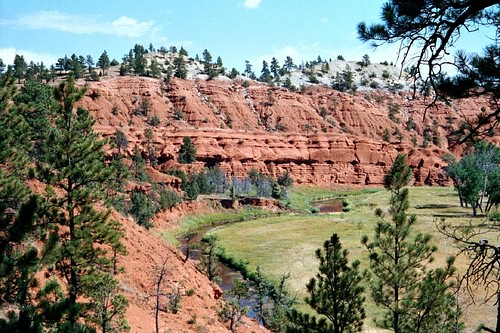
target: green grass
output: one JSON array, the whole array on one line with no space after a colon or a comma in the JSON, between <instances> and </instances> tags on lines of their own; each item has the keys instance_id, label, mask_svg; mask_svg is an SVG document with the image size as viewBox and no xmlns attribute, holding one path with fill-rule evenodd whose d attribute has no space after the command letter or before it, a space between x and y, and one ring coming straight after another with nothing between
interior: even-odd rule
<instances>
[{"instance_id":1,"label":"green grass","mask_svg":"<svg viewBox=\"0 0 500 333\"><path fill-rule=\"evenodd\" d=\"M350 212L327 214L296 214L266 217L234 224L225 225L212 231L219 237L219 243L225 250L226 255L249 263L250 271L260 266L269 279L276 281L284 274L289 273L288 287L293 294L297 294L300 300L306 295L305 285L317 272L318 263L314 253L334 232L339 234L343 246L350 251L349 260L360 259L364 268L368 265L367 252L360 242L362 235L371 236L378 218L374 214L375 207L388 208L389 195L386 191L373 189L349 191L335 191L302 187L294 190L291 201L294 208L307 211L311 201L323 197L346 197L350 206ZM463 223L470 220L470 210L460 207L458 199L452 188L442 187L420 187L410 189L410 206L409 213L418 215L415 231L429 233L433 236L433 241L439 248L434 265L443 266L447 257L457 252L455 245L438 232L435 222L445 216L447 222L454 224ZM369 300L366 305L368 318L372 318L381 311ZM364 324L370 329L374 329L373 321L367 319ZM460 269L467 262L458 260L457 265ZM478 321L473 321L472 325L476 325Z\"/></svg>"},{"instance_id":2,"label":"green grass","mask_svg":"<svg viewBox=\"0 0 500 333\"><path fill-rule=\"evenodd\" d=\"M310 211L312 207L311 203L315 201L330 199L361 194L375 193L382 190L375 188L362 189L358 190L321 188L312 186L296 186L291 189L290 206L291 208L297 211L305 213Z\"/></svg>"},{"instance_id":3,"label":"green grass","mask_svg":"<svg viewBox=\"0 0 500 333\"><path fill-rule=\"evenodd\" d=\"M241 209L233 210L227 210L217 211L200 215L190 215L185 217L179 222L179 226L174 230L164 230L159 232L158 235L168 243L179 247L179 239L189 232L197 232L203 228L249 220L266 217L272 215L272 212L254 207L246 206Z\"/></svg>"}]
</instances>

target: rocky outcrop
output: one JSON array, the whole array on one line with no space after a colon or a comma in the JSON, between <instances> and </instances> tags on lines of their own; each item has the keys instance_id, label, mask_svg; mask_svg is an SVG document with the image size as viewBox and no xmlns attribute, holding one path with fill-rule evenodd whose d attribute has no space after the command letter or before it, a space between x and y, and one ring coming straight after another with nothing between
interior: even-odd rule
<instances>
[{"instance_id":1,"label":"rocky outcrop","mask_svg":"<svg viewBox=\"0 0 500 333\"><path fill-rule=\"evenodd\" d=\"M115 77L90 84L82 104L92 112L96 119L96 130L109 137L119 130L125 133L129 142L129 154L136 144L144 151L153 147L160 170L178 166L175 162L178 150L185 136L191 136L196 147L198 166L218 164L229 176L244 177L253 168L276 176L288 169L296 183L326 184L380 185L384 174L398 153L408 154L416 185L448 183L441 170L443 163L440 157L449 151L446 133L453 127L457 128L459 121L471 117L488 106L485 100L467 100L450 106L440 105L438 109L427 110L428 101L421 98L413 98L409 92L390 93L382 91L366 91L351 95L320 86L313 86L300 93L259 83L238 81L172 80L168 85L157 79L133 77ZM413 140L420 146L432 136L427 148L414 148ZM383 140L384 132L392 133L392 140ZM145 133L149 128L154 136L147 140ZM410 130L406 124L410 119L414 125Z\"/></svg>"}]
</instances>

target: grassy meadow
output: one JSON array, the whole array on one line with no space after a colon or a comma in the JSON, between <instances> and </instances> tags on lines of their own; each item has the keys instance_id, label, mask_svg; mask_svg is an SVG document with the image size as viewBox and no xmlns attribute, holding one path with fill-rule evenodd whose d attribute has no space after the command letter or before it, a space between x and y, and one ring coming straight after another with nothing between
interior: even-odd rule
<instances>
[{"instance_id":1,"label":"grassy meadow","mask_svg":"<svg viewBox=\"0 0 500 333\"><path fill-rule=\"evenodd\" d=\"M321 247L324 241L334 233L338 234L344 247L350 251L349 260L360 259L363 267L368 267L368 258L366 249L361 245L360 240L363 235L372 236L377 219L373 211L378 207L383 209L388 207L389 193L382 189L348 190L330 190L311 187L296 187L293 191L290 205L295 213L266 217L220 226L210 231L219 237L219 245L223 247L227 255L249 262L250 269L260 266L265 275L276 282L284 274L290 274L288 286L292 294L296 294L300 301L306 294L305 284L317 273L318 262L315 256L315 250ZM451 187L419 187L410 189L410 214L416 214L417 220L415 231L429 233L433 236L433 243L439 247L433 265L444 266L446 257L456 254L457 248L455 244L437 231L436 222L444 217L448 223L457 224L471 221L471 213L470 209L460 207L457 195ZM497 308L490 305L477 304L472 306L464 307L464 320L467 324L467 331L472 331L481 323L494 320ZM311 210L310 201L327 197L341 197L346 207L345 212L322 214L304 213ZM367 319L365 323L365 331L378 332L372 320L380 310L374 305L367 292ZM464 258L457 258L456 266L459 272L465 269L467 262ZM464 293L461 301L463 306L470 303ZM481 223L485 217L474 218L473 223ZM303 305L301 309L308 309Z\"/></svg>"}]
</instances>

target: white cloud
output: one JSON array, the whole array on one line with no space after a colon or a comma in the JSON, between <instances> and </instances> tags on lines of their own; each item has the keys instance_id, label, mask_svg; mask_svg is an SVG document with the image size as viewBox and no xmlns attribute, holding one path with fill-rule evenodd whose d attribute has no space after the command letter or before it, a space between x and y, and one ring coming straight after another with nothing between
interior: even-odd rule
<instances>
[{"instance_id":1,"label":"white cloud","mask_svg":"<svg viewBox=\"0 0 500 333\"><path fill-rule=\"evenodd\" d=\"M42 62L48 67L53 64L57 62L58 57L54 55L46 53L40 53L34 52L27 50L22 50L11 47L9 48L0 48L0 57L5 64L13 64L14 58L16 54L22 55L27 63L32 61L36 63Z\"/></svg>"},{"instance_id":2,"label":"white cloud","mask_svg":"<svg viewBox=\"0 0 500 333\"><path fill-rule=\"evenodd\" d=\"M139 21L133 18L123 16L111 21L105 21L97 16L87 16L77 15L56 11L40 11L26 14L14 21L7 22L3 21L2 24L14 25L22 28L31 29L48 29L79 34L84 34L101 33L99 34L122 36L134 38L145 36L158 36L159 26L153 21Z\"/></svg>"},{"instance_id":3,"label":"white cloud","mask_svg":"<svg viewBox=\"0 0 500 333\"><path fill-rule=\"evenodd\" d=\"M243 4L244 7L250 9L254 9L258 8L261 2L261 0L245 0Z\"/></svg>"}]
</instances>

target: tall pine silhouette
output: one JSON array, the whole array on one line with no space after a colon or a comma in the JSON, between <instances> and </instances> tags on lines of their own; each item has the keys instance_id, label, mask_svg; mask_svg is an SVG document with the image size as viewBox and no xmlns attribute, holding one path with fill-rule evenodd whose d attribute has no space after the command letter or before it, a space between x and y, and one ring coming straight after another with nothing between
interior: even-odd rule
<instances>
[{"instance_id":1,"label":"tall pine silhouette","mask_svg":"<svg viewBox=\"0 0 500 333\"><path fill-rule=\"evenodd\" d=\"M109 254L125 250L120 242L121 231L116 222L109 218L110 211L103 206L105 195L104 185L110 180L114 170L105 164L103 147L106 143L92 129L94 122L88 111L82 108L75 108L75 103L83 97L85 90L76 87L71 77L54 90L55 98L60 103L54 121L55 126L48 139L52 144L52 149L47 152L39 164L39 174L49 186L47 191L54 208L46 217L51 225L53 233L59 236L59 249L55 267L62 274L68 285L67 297L68 301L66 322L63 328L68 331L81 329L82 317L86 321L88 307L83 304L83 297L92 300L93 290L104 274L112 272L114 258ZM100 205L101 209L96 209L96 205Z\"/></svg>"}]
</instances>

